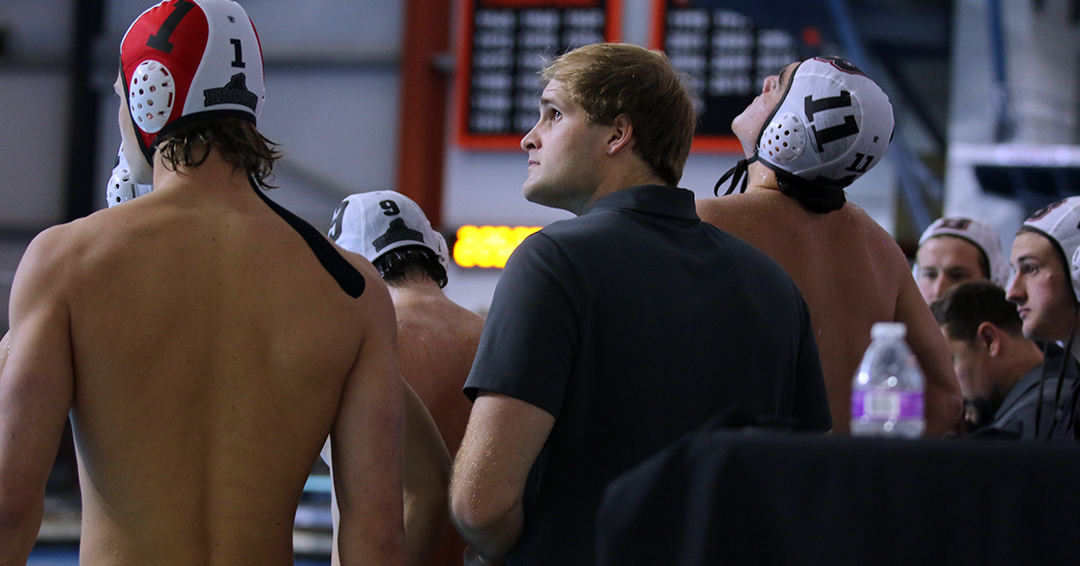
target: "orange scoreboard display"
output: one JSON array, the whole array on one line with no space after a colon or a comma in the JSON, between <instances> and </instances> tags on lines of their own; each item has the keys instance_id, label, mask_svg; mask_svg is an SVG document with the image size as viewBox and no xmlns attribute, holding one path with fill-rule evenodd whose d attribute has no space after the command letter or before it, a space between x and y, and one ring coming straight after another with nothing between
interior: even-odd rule
<instances>
[{"instance_id":1,"label":"orange scoreboard display","mask_svg":"<svg viewBox=\"0 0 1080 566\"><path fill-rule=\"evenodd\" d=\"M543 62L582 45L619 40L622 5L620 0L464 0L463 5L457 71L456 141L460 148L482 150L519 150L520 139L532 128L538 117L538 104L542 89L538 79Z\"/></svg>"}]
</instances>

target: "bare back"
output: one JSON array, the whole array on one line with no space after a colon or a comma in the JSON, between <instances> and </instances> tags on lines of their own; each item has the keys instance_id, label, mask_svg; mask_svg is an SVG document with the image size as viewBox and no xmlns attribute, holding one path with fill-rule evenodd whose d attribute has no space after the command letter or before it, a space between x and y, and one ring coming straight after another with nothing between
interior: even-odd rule
<instances>
[{"instance_id":1,"label":"bare back","mask_svg":"<svg viewBox=\"0 0 1080 566\"><path fill-rule=\"evenodd\" d=\"M195 199L183 184L172 191L162 190L57 229L67 245L58 250L71 278L63 283L69 307L75 383L72 413L83 493L82 563L87 564L292 564L292 525L302 488L324 441L332 429L358 359L383 324L394 324L385 289L373 268L357 256L348 257L367 279L367 291L356 300L348 296L325 270L301 237L248 188L223 186L218 197L204 190Z\"/></svg>"},{"instance_id":2,"label":"bare back","mask_svg":"<svg viewBox=\"0 0 1080 566\"><path fill-rule=\"evenodd\" d=\"M905 321L909 330L908 339L927 376L926 414L928 434L941 434L953 427L960 413L959 390L944 341L928 308L922 300L903 254L891 236L860 208L849 203L839 210L826 214L810 213L778 190L760 189L743 194L697 201L699 217L761 249L784 267L802 292L810 310L823 369L835 432L849 432L851 382L870 339L871 326L878 321Z\"/></svg>"},{"instance_id":3,"label":"bare back","mask_svg":"<svg viewBox=\"0 0 1080 566\"><path fill-rule=\"evenodd\" d=\"M462 390L473 362L484 320L482 316L455 303L445 296L437 283L425 277L422 281L411 279L390 287L398 322L398 357L404 378L416 392L430 413L451 456L455 455L461 443L472 407ZM428 566L461 564L463 553L467 545L451 524L447 521L430 552L422 562Z\"/></svg>"},{"instance_id":4,"label":"bare back","mask_svg":"<svg viewBox=\"0 0 1080 566\"><path fill-rule=\"evenodd\" d=\"M398 357L403 376L418 394L431 414L452 458L455 454L462 439L472 405L464 395L462 389L473 362L483 324L482 316L455 303L445 296L433 281L430 287L418 288L408 283L390 289L396 311L398 327Z\"/></svg>"}]
</instances>

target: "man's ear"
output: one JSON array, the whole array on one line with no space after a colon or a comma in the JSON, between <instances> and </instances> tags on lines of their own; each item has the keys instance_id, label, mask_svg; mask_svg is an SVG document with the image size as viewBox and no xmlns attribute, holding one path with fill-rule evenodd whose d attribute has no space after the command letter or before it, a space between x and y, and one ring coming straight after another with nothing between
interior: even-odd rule
<instances>
[{"instance_id":1,"label":"man's ear","mask_svg":"<svg viewBox=\"0 0 1080 566\"><path fill-rule=\"evenodd\" d=\"M626 114L620 114L614 119L613 123L609 126L610 132L607 142L607 152L612 156L625 148L630 148L633 134L633 126Z\"/></svg>"},{"instance_id":2,"label":"man's ear","mask_svg":"<svg viewBox=\"0 0 1080 566\"><path fill-rule=\"evenodd\" d=\"M1001 346L1001 329L992 323L984 320L978 327L976 333L976 342L987 350L989 355L993 357L999 355Z\"/></svg>"}]
</instances>

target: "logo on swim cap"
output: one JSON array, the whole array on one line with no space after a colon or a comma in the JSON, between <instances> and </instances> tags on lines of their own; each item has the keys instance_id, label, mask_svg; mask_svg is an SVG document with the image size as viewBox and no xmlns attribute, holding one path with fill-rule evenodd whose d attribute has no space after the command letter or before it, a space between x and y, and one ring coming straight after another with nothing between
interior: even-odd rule
<instances>
[{"instance_id":1,"label":"logo on swim cap","mask_svg":"<svg viewBox=\"0 0 1080 566\"><path fill-rule=\"evenodd\" d=\"M818 57L802 62L794 71L783 99L763 126L757 142L757 158L771 167L823 187L838 188L846 187L880 161L891 141L894 124L892 108L887 95L857 67L849 62L835 57ZM801 144L807 149L797 152L777 145L776 132L787 124L803 125L802 133L791 132L790 147Z\"/></svg>"},{"instance_id":2,"label":"logo on swim cap","mask_svg":"<svg viewBox=\"0 0 1080 566\"><path fill-rule=\"evenodd\" d=\"M392 243L407 241L424 242L423 234L419 231L408 228L405 224L404 220L399 217L390 222L386 232L372 242L372 245L378 253Z\"/></svg>"},{"instance_id":3,"label":"logo on swim cap","mask_svg":"<svg viewBox=\"0 0 1080 566\"><path fill-rule=\"evenodd\" d=\"M259 97L246 88L246 76L242 73L238 73L233 75L228 84L222 88L215 88L204 90L204 106L208 107L223 104L240 104L248 107L255 112Z\"/></svg>"}]
</instances>

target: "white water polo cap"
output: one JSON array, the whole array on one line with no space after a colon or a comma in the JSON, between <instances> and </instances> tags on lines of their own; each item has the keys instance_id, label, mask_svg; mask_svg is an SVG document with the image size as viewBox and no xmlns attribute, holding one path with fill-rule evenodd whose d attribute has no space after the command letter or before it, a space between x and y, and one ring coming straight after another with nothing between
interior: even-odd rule
<instances>
[{"instance_id":1,"label":"white water polo cap","mask_svg":"<svg viewBox=\"0 0 1080 566\"><path fill-rule=\"evenodd\" d=\"M129 108L141 149L150 161L157 139L178 126L198 119L236 117L256 122L265 102L265 94L262 51L254 26L242 7L231 0L166 0L147 10L131 24L121 44L121 69L127 90Z\"/></svg>"},{"instance_id":2,"label":"white water polo cap","mask_svg":"<svg viewBox=\"0 0 1080 566\"><path fill-rule=\"evenodd\" d=\"M756 144L756 158L776 170L785 172L821 187L841 189L849 185L881 160L892 139L894 124L892 105L882 89L853 64L837 57L818 57L801 62L794 72L783 99L764 124Z\"/></svg>"},{"instance_id":3,"label":"white water polo cap","mask_svg":"<svg viewBox=\"0 0 1080 566\"><path fill-rule=\"evenodd\" d=\"M1003 288L1008 284L1009 271L1008 260L1004 255L999 234L995 228L988 224L979 220L965 217L944 217L935 221L924 231L919 240L918 245L920 247L931 238L945 235L957 237L964 239L976 246L986 257L990 272L989 279L997 285ZM919 268L916 264L915 273Z\"/></svg>"},{"instance_id":4,"label":"white water polo cap","mask_svg":"<svg viewBox=\"0 0 1080 566\"><path fill-rule=\"evenodd\" d=\"M395 191L375 191L351 195L342 201L335 211L329 237L343 248L360 254L372 262L389 251L406 246L420 246L433 252L444 269L449 268L449 252L443 236L433 229L425 214L416 203L404 195Z\"/></svg>"},{"instance_id":5,"label":"white water polo cap","mask_svg":"<svg viewBox=\"0 0 1080 566\"><path fill-rule=\"evenodd\" d=\"M1022 229L1038 233L1049 239L1060 255L1064 268L1070 269L1072 274L1070 286L1077 301L1080 302L1080 282L1077 277L1077 271L1070 266L1075 265L1077 251L1080 247L1080 196L1067 198L1049 205L1036 212L1023 222Z\"/></svg>"}]
</instances>

